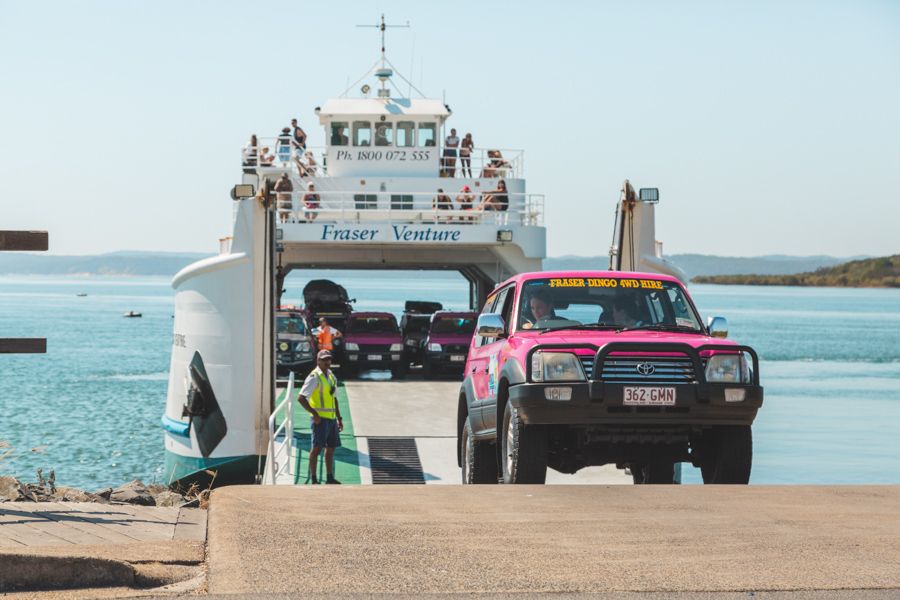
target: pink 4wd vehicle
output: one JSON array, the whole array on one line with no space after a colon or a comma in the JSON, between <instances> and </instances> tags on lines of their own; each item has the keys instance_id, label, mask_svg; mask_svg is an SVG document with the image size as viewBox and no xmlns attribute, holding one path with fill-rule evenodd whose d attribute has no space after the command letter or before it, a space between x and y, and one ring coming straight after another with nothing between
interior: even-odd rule
<instances>
[{"instance_id":1,"label":"pink 4wd vehicle","mask_svg":"<svg viewBox=\"0 0 900 600\"><path fill-rule=\"evenodd\" d=\"M630 468L635 483L673 483L675 462L690 462L701 469L704 483L749 483L752 458L752 423L763 400L756 354L752 348L721 339L727 335L725 320L717 317L705 327L685 288L675 278L644 272L528 272L504 282L490 295L480 315L467 358L458 409L458 457L464 483L544 483L547 466L571 474L584 467L607 464Z\"/></svg>"},{"instance_id":2,"label":"pink 4wd vehicle","mask_svg":"<svg viewBox=\"0 0 900 600\"><path fill-rule=\"evenodd\" d=\"M343 334L345 354L345 359L342 368L344 375L351 377L357 375L363 370L391 370L393 379L400 379L406 376L409 369L404 357L401 333L394 314L378 312L353 312L348 316Z\"/></svg>"}]
</instances>

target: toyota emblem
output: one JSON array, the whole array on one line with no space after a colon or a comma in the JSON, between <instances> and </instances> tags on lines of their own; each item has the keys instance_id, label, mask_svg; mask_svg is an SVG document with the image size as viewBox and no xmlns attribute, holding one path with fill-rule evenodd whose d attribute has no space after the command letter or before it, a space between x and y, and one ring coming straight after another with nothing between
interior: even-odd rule
<instances>
[{"instance_id":1,"label":"toyota emblem","mask_svg":"<svg viewBox=\"0 0 900 600\"><path fill-rule=\"evenodd\" d=\"M651 363L640 363L635 367L638 373L644 376L648 376L652 375L655 371L655 366Z\"/></svg>"}]
</instances>

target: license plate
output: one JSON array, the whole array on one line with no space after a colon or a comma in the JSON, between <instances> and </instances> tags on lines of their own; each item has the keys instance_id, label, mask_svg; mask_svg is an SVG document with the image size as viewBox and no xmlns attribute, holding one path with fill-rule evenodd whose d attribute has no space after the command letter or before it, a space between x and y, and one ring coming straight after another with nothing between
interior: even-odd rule
<instances>
[{"instance_id":1,"label":"license plate","mask_svg":"<svg viewBox=\"0 0 900 600\"><path fill-rule=\"evenodd\" d=\"M676 399L676 389L672 387L625 387L623 391L623 404L630 406L671 406L675 405Z\"/></svg>"},{"instance_id":2,"label":"license plate","mask_svg":"<svg viewBox=\"0 0 900 600\"><path fill-rule=\"evenodd\" d=\"M378 354L372 354L368 355L368 360L373 361L381 361L382 359L382 355Z\"/></svg>"},{"instance_id":3,"label":"license plate","mask_svg":"<svg viewBox=\"0 0 900 600\"><path fill-rule=\"evenodd\" d=\"M451 355L450 357L450 361L453 362L461 362L465 361L466 357L462 355Z\"/></svg>"}]
</instances>

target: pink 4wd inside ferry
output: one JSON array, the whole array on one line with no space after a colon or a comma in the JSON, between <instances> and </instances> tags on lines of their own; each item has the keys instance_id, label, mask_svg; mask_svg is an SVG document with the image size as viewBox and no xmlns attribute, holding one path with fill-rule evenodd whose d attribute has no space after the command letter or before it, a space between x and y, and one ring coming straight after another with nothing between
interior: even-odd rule
<instances>
[{"instance_id":1,"label":"pink 4wd inside ferry","mask_svg":"<svg viewBox=\"0 0 900 600\"><path fill-rule=\"evenodd\" d=\"M342 367L343 377L354 376L365 370L390 370L394 379L402 378L407 374L408 368L403 358L402 336L395 316L391 313L379 312L353 312L348 317L344 334L345 361Z\"/></svg>"}]
</instances>

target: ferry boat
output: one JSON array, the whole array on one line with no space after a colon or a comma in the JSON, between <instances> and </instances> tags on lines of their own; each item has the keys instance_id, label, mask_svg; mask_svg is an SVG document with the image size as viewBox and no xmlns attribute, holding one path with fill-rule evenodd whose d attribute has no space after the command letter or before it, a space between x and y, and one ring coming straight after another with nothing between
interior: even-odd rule
<instances>
[{"instance_id":1,"label":"ferry boat","mask_svg":"<svg viewBox=\"0 0 900 600\"><path fill-rule=\"evenodd\" d=\"M401 77L385 57L383 45L380 60L363 79L364 86L327 100L313 111L325 133L325 147L290 148L291 139L259 139L256 149L245 149L235 166L242 178L232 191L233 228L231 235L220 240L220 254L189 265L174 276L175 302L174 331L166 409L161 421L165 434L165 479L169 484L214 478L216 483L261 481L265 464L273 474L278 461L266 455L277 451L270 424L276 400L274 317L285 277L295 269L442 269L459 271L468 282L471 309L478 311L494 285L520 272L539 271L546 254L545 197L527 191L522 150L487 145L472 150L465 173L457 156L451 177L445 143L453 112L443 101L423 96L400 97L395 80ZM626 181L619 204L616 233L610 253L611 268L682 274L663 259L653 229L656 190L635 191ZM291 422L278 443L291 442ZM264 145L276 150L270 158L259 153ZM503 181L507 191L496 192Z\"/></svg>"}]
</instances>

